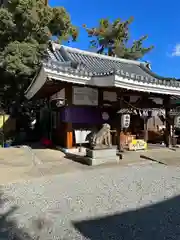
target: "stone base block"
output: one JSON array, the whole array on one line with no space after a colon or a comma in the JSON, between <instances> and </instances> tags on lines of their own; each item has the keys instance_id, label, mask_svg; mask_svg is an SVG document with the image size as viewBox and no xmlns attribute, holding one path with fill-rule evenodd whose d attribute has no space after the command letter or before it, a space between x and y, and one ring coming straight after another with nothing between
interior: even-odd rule
<instances>
[{"instance_id":1,"label":"stone base block","mask_svg":"<svg viewBox=\"0 0 180 240\"><path fill-rule=\"evenodd\" d=\"M88 165L99 165L107 163L116 163L118 162L118 158L116 154L116 148L108 148L106 149L93 149L95 150L90 149L86 149L86 155L85 160Z\"/></svg>"}]
</instances>

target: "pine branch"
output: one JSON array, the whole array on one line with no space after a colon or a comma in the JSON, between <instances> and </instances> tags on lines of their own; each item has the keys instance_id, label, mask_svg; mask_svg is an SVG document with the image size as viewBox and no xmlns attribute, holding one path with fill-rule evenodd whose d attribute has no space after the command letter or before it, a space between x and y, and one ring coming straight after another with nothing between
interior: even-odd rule
<instances>
[{"instance_id":1,"label":"pine branch","mask_svg":"<svg viewBox=\"0 0 180 240\"><path fill-rule=\"evenodd\" d=\"M129 27L130 25L133 21L133 17L130 17L128 20L124 21L118 18L113 22L111 22L107 19L100 19L98 27L89 28L88 29L86 25L83 25L88 34L89 38L93 39L91 40L90 41L91 47L98 49L97 52L103 54L107 49L108 55L113 56L117 56L123 58L134 59L136 60L142 57L153 49L153 46L147 47L143 47L143 44L147 37L146 35L135 41L133 43L131 47L127 46L129 45L130 35ZM101 51L98 50L101 49Z\"/></svg>"}]
</instances>

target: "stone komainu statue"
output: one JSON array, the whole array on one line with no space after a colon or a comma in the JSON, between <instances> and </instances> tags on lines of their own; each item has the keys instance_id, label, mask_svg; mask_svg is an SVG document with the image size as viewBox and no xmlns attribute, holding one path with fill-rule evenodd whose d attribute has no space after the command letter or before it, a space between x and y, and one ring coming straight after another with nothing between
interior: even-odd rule
<instances>
[{"instance_id":1,"label":"stone komainu statue","mask_svg":"<svg viewBox=\"0 0 180 240\"><path fill-rule=\"evenodd\" d=\"M111 139L111 135L110 131L111 129L109 124L105 123L106 124L103 124L101 129L96 133L93 134L90 140L90 146L93 148L97 147L102 148L100 147L106 146L110 147L112 146Z\"/></svg>"}]
</instances>

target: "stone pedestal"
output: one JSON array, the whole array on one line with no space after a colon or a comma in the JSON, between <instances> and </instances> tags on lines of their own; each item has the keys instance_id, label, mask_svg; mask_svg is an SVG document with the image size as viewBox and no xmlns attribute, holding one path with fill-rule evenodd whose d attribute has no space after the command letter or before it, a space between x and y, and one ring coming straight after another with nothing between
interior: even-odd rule
<instances>
[{"instance_id":1,"label":"stone pedestal","mask_svg":"<svg viewBox=\"0 0 180 240\"><path fill-rule=\"evenodd\" d=\"M85 160L88 165L99 165L107 163L116 163L118 162L118 158L116 154L117 151L115 146L115 148L111 148L97 149L86 149L86 155Z\"/></svg>"}]
</instances>

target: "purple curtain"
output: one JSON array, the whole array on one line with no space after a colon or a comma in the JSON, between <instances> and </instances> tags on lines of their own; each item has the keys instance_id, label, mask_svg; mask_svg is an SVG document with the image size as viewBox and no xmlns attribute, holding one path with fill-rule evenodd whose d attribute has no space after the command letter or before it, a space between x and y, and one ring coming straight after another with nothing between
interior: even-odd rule
<instances>
[{"instance_id":1,"label":"purple curtain","mask_svg":"<svg viewBox=\"0 0 180 240\"><path fill-rule=\"evenodd\" d=\"M100 108L96 107L67 107L63 109L62 108L61 113L62 121L66 122L79 123L89 123L89 124L93 123L100 124L104 122L104 121L102 118L102 112Z\"/></svg>"}]
</instances>

